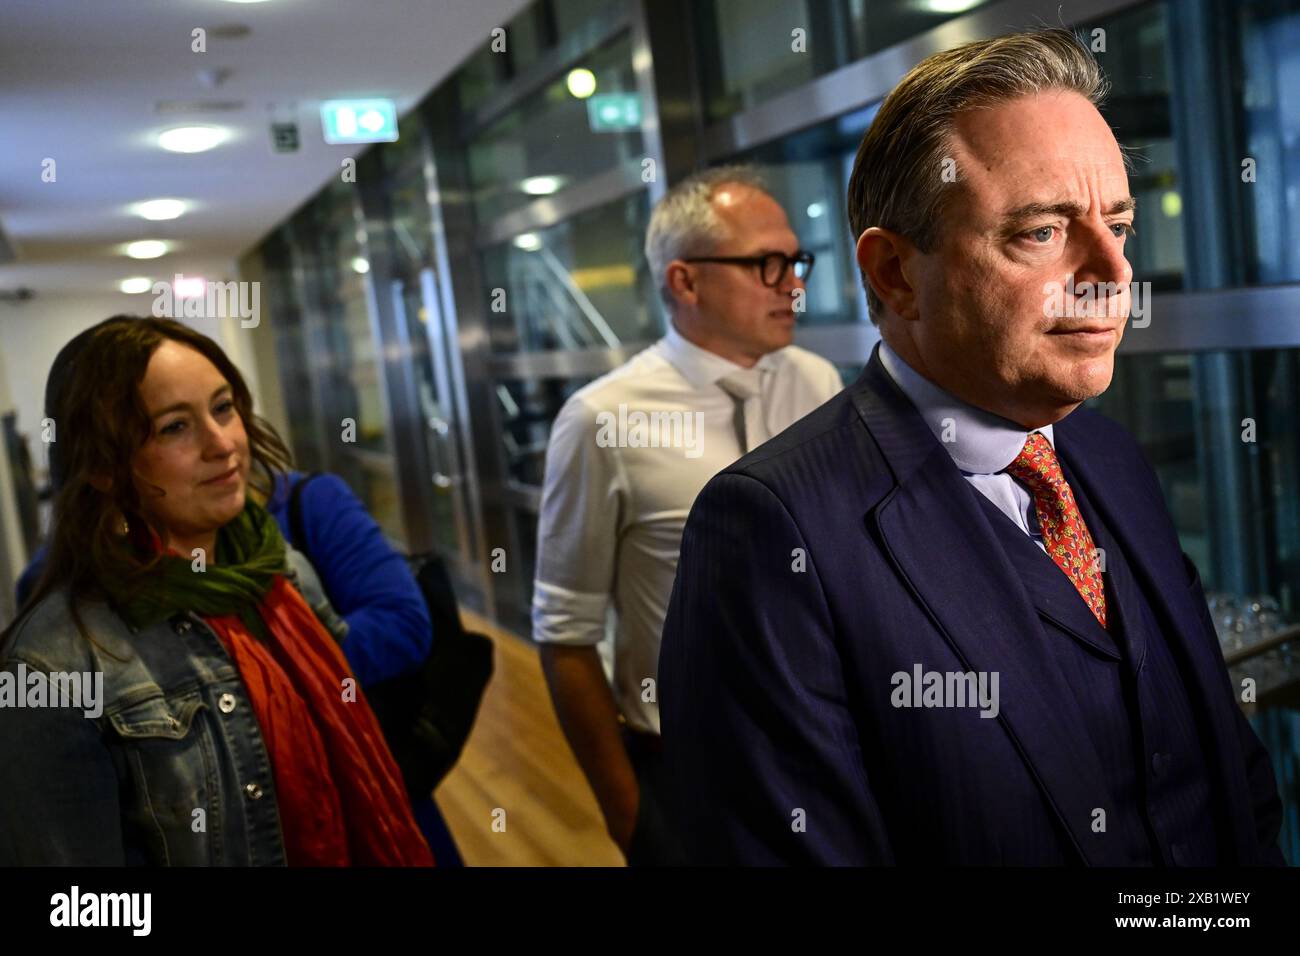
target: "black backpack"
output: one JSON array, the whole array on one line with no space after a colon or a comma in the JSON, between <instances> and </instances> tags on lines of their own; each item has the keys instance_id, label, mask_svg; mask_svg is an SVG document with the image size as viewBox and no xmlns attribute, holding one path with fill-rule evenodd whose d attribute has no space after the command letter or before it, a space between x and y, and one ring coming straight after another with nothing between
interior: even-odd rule
<instances>
[{"instance_id":1,"label":"black backpack","mask_svg":"<svg viewBox=\"0 0 1300 956\"><path fill-rule=\"evenodd\" d=\"M434 553L407 556L407 561L428 607L432 625L433 638L430 653L419 667L362 689L380 725L412 800L427 798L458 760L471 730L487 684L493 672L493 646L490 637L464 630L451 580L442 559ZM289 500L290 542L311 560L303 530L301 490L317 473L302 476L291 488Z\"/></svg>"}]
</instances>

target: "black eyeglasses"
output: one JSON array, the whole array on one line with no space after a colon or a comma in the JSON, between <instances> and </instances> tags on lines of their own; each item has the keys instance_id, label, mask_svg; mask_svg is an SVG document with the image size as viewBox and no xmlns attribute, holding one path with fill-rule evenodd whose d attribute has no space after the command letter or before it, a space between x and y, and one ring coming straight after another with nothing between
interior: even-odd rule
<instances>
[{"instance_id":1,"label":"black eyeglasses","mask_svg":"<svg viewBox=\"0 0 1300 956\"><path fill-rule=\"evenodd\" d=\"M800 249L794 256L788 256L783 253L775 252L755 256L741 257L728 257L712 256L684 258L680 261L691 263L706 262L759 267L761 280L767 287L778 287L785 278L788 269L793 265L795 277L802 281L807 279L811 273L815 259L814 254Z\"/></svg>"}]
</instances>

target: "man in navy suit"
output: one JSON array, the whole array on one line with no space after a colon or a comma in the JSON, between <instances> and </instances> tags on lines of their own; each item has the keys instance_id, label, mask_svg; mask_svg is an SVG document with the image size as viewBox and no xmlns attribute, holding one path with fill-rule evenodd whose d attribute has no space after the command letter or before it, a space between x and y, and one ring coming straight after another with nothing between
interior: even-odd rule
<instances>
[{"instance_id":1,"label":"man in navy suit","mask_svg":"<svg viewBox=\"0 0 1300 956\"><path fill-rule=\"evenodd\" d=\"M969 44L925 59L888 96L859 150L847 195L858 260L883 340L855 385L712 479L697 499L687 525L659 659L661 719L674 816L690 857L701 863L1156 865L1278 864L1281 809L1268 757L1237 705L1195 568L1182 552L1155 476L1129 433L1079 404L1107 389L1130 306L1124 243L1135 216L1121 150L1097 107L1104 85L1092 56L1066 31L1042 31Z\"/></svg>"}]
</instances>

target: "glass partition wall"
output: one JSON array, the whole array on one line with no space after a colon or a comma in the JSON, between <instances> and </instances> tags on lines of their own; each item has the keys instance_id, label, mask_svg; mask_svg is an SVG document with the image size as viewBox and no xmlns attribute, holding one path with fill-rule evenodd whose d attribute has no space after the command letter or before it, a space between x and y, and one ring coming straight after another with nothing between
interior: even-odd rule
<instances>
[{"instance_id":1,"label":"glass partition wall","mask_svg":"<svg viewBox=\"0 0 1300 956\"><path fill-rule=\"evenodd\" d=\"M1063 8L1023 0L953 3L845 0L538 0L506 25L507 50L482 46L401 122L399 142L374 146L360 159L356 184L334 182L259 246L296 454L304 466L342 473L395 540L412 549L436 549L449 558L467 601L527 636L538 503L550 423L567 397L662 334L663 316L641 250L650 208L668 186L696 167L743 159L760 165L804 246L818 255L797 342L829 358L852 382L879 336L868 320L843 201L855 151L880 102L907 69L932 51L1065 16L1093 48L1113 88L1103 112L1130 156L1130 186L1138 202L1137 234L1127 246L1149 317L1127 329L1111 389L1092 404L1133 431L1156 470L1185 549L1198 565L1230 648L1247 625L1300 621L1300 236L1300 0L1081 0ZM1273 725L1269 742L1296 814L1295 724Z\"/></svg>"},{"instance_id":2,"label":"glass partition wall","mask_svg":"<svg viewBox=\"0 0 1300 956\"><path fill-rule=\"evenodd\" d=\"M664 322L641 251L650 206L670 183L695 166L742 159L760 165L804 244L819 256L798 341L834 360L850 379L876 341L854 261L843 198L856 147L883 97L907 66L936 49L999 32L1034 14L1027 3L920 4L817 0L781 3L542 0L507 24L507 50L482 47L401 124L399 141L374 147L359 162L357 183L334 181L260 246L296 453L305 466L337 470L355 485L395 541L453 553L485 604L513 605L515 622L526 617L530 588L511 571L490 571L493 548L502 547L507 570L533 546L515 527L535 506L550 421L568 394L660 336ZM1112 86L1104 112L1129 154L1139 218L1129 252L1137 281L1151 284L1150 323L1127 330L1112 389L1094 403L1135 431L1157 467L1185 545L1213 589L1272 595L1290 618L1300 617L1300 577L1296 565L1294 390L1300 272L1300 95L1300 0L1197 0L1132 3L1097 0L1071 5ZM1255 419L1257 442L1241 442L1242 419Z\"/></svg>"},{"instance_id":3,"label":"glass partition wall","mask_svg":"<svg viewBox=\"0 0 1300 956\"><path fill-rule=\"evenodd\" d=\"M538 504L550 425L566 397L658 337L663 326L641 250L656 170L643 174L659 161L643 128L650 118L643 82L634 65L634 49L645 46L643 25L624 3L587 4L587 17L517 77L509 99L499 97L459 116L474 231L473 257L481 288L472 313L486 342L483 415L496 442L492 479L483 484L484 501L497 535L488 563L496 614L520 633L528 633ZM555 15L572 14L571 4L555 3Z\"/></svg>"}]
</instances>

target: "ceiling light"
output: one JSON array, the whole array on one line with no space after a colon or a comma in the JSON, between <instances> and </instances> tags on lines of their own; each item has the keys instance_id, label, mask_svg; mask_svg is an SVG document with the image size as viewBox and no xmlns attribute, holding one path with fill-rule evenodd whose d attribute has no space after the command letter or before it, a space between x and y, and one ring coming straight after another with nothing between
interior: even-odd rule
<instances>
[{"instance_id":1,"label":"ceiling light","mask_svg":"<svg viewBox=\"0 0 1300 956\"><path fill-rule=\"evenodd\" d=\"M536 251L542 247L541 239L534 233L524 233L514 238L513 243L519 249L526 251Z\"/></svg>"},{"instance_id":2,"label":"ceiling light","mask_svg":"<svg viewBox=\"0 0 1300 956\"><path fill-rule=\"evenodd\" d=\"M825 206L819 202L814 202L808 206L806 211L809 218L818 218L825 214Z\"/></svg>"},{"instance_id":3,"label":"ceiling light","mask_svg":"<svg viewBox=\"0 0 1300 956\"><path fill-rule=\"evenodd\" d=\"M370 264L364 257L356 257L351 260L351 268L357 273L362 275L367 274L370 270Z\"/></svg>"},{"instance_id":4,"label":"ceiling light","mask_svg":"<svg viewBox=\"0 0 1300 956\"><path fill-rule=\"evenodd\" d=\"M922 6L927 12L943 14L956 14L965 12L978 5L981 0L924 0Z\"/></svg>"},{"instance_id":5,"label":"ceiling light","mask_svg":"<svg viewBox=\"0 0 1300 956\"><path fill-rule=\"evenodd\" d=\"M152 289L153 283L151 279L147 277L133 277L122 280L119 284L120 291L126 294L139 294L147 292Z\"/></svg>"},{"instance_id":6,"label":"ceiling light","mask_svg":"<svg viewBox=\"0 0 1300 956\"><path fill-rule=\"evenodd\" d=\"M558 191L564 181L563 177L545 175L526 178L521 183L521 188L526 194L540 196L551 195Z\"/></svg>"},{"instance_id":7,"label":"ceiling light","mask_svg":"<svg viewBox=\"0 0 1300 956\"><path fill-rule=\"evenodd\" d=\"M215 127L205 126L189 126L169 129L160 134L158 140L161 147L169 151L184 153L198 153L214 148L227 138L226 130Z\"/></svg>"},{"instance_id":8,"label":"ceiling light","mask_svg":"<svg viewBox=\"0 0 1300 956\"><path fill-rule=\"evenodd\" d=\"M187 205L184 201L173 199L157 199L136 204L132 209L135 213L145 219L153 221L160 221L176 219L186 211Z\"/></svg>"},{"instance_id":9,"label":"ceiling light","mask_svg":"<svg viewBox=\"0 0 1300 956\"><path fill-rule=\"evenodd\" d=\"M206 282L202 277L177 275L173 283L173 295L179 299L204 298L206 291Z\"/></svg>"},{"instance_id":10,"label":"ceiling light","mask_svg":"<svg viewBox=\"0 0 1300 956\"><path fill-rule=\"evenodd\" d=\"M168 243L158 240L143 240L127 244L125 248L125 254L134 259L151 259L160 257L168 252Z\"/></svg>"},{"instance_id":11,"label":"ceiling light","mask_svg":"<svg viewBox=\"0 0 1300 956\"><path fill-rule=\"evenodd\" d=\"M597 86L596 77L590 70L583 68L577 68L568 73L566 83L569 92L576 98L585 99L591 96L595 91Z\"/></svg>"}]
</instances>

